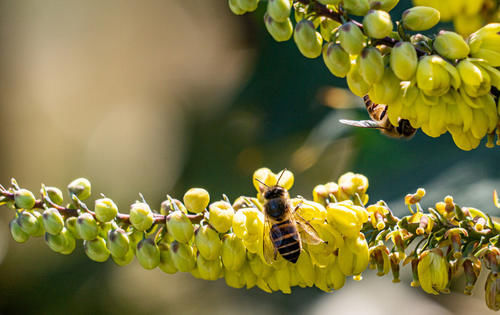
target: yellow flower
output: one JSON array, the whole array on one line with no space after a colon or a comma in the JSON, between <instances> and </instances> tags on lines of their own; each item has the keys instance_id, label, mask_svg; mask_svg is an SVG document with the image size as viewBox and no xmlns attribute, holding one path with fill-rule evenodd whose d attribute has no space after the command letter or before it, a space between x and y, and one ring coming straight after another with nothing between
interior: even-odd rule
<instances>
[{"instance_id":1,"label":"yellow flower","mask_svg":"<svg viewBox=\"0 0 500 315\"><path fill-rule=\"evenodd\" d=\"M448 264L441 249L435 248L433 249L424 251L419 258L418 267L418 279L423 290L428 293L436 295L443 291L444 293L448 283Z\"/></svg>"}]
</instances>

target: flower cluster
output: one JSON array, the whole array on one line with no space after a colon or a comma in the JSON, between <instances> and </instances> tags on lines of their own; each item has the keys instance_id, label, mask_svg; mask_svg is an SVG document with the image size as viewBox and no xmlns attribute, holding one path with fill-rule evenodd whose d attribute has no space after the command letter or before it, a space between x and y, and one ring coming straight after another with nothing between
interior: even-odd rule
<instances>
[{"instance_id":1,"label":"flower cluster","mask_svg":"<svg viewBox=\"0 0 500 315\"><path fill-rule=\"evenodd\" d=\"M386 105L389 122L397 127L401 119L407 119L413 128L420 129L430 137L438 137L449 131L458 147L464 150L476 149L482 139L488 137L487 147L494 147L495 132L500 135L499 121L498 92L500 85L500 62L500 24L489 24L472 34L465 40L455 32L443 31L431 38L415 32L429 30L441 20L439 11L430 7L418 6L405 10L396 28L388 12L397 4L397 0L376 1L366 0L270 0L267 4L267 10L264 19L267 30L276 41L285 41L292 37L301 53L308 58L323 56L324 63L333 75L346 78L349 89L358 96L368 95L373 102ZM257 9L258 0L229 0L229 5L234 13L241 14ZM349 17L353 15L363 17L361 23ZM294 27L291 19L292 11L296 22ZM500 137L495 144L500 146Z\"/></svg>"},{"instance_id":2,"label":"flower cluster","mask_svg":"<svg viewBox=\"0 0 500 315\"><path fill-rule=\"evenodd\" d=\"M466 0L413 0L413 4L420 6L428 6L439 10L441 16L441 20L445 22L452 20L456 31L464 36L467 36L474 32L487 23L496 22L500 22L498 2L494 0L476 0L472 1Z\"/></svg>"},{"instance_id":3,"label":"flower cluster","mask_svg":"<svg viewBox=\"0 0 500 315\"><path fill-rule=\"evenodd\" d=\"M116 204L104 195L95 201L93 211L83 202L91 196L91 183L82 177L70 183L68 187L70 202L65 204L61 189L42 186L40 199L12 179L12 187L7 189L0 185L0 203L15 210L15 217L10 223L10 231L15 241L22 243L33 237L43 236L50 249L64 255L71 254L81 239L88 258L102 263L110 258L119 266L128 265L135 257L144 269L158 268L167 273L188 272L197 278L208 280L223 278L229 286L237 288L251 288L255 286L267 292L280 291L288 294L294 286L318 288L327 292L340 289L349 275L358 281L366 268L376 269L379 277L392 272L394 282L399 282L400 265L410 264L413 271L413 286L421 286L426 293L435 294L448 292L452 278L464 273L466 280L465 293L470 295L483 265L489 274L486 286L486 303L491 309L500 310L499 274L500 270L499 224L493 222L490 217L478 209L456 205L452 197L448 196L424 213L420 203L425 194L423 189L406 196L405 201L411 214L400 218L396 217L383 200L368 206L368 181L365 176L348 172L336 181L314 186L312 201L302 197L290 198L285 196L291 218L300 218L323 242L310 243L300 227L301 223L292 220L292 225L296 224L301 246L299 257L295 263L286 260L279 254L270 262L265 256L265 246L273 243L272 234L265 226L270 222L274 230L279 224L270 219L265 186L272 187L278 184L288 191L293 185L295 176L289 171L282 171L276 174L264 167L254 172L253 182L257 192L256 197L240 196L231 203L225 195L223 200L210 202L209 192L200 188L192 188L185 193L182 201L169 197L162 203L159 211L153 210L143 198L131 205L129 214L120 213ZM496 206L500 206L500 201L495 197Z\"/></svg>"}]
</instances>

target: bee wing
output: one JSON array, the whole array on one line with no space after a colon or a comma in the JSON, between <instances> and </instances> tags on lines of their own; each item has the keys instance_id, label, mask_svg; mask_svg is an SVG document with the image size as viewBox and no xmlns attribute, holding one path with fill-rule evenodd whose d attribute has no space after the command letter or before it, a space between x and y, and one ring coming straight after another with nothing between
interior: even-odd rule
<instances>
[{"instance_id":1,"label":"bee wing","mask_svg":"<svg viewBox=\"0 0 500 315\"><path fill-rule=\"evenodd\" d=\"M320 237L317 232L311 224L296 212L294 211L292 214L296 223L301 239L303 242L311 245L317 245L325 242L320 238Z\"/></svg>"},{"instance_id":2,"label":"bee wing","mask_svg":"<svg viewBox=\"0 0 500 315\"><path fill-rule=\"evenodd\" d=\"M277 250L273 243L272 239L271 238L271 224L266 214L265 216L263 238L263 255L265 260L268 264L272 264L277 258ZM280 232L276 231L275 230L275 234Z\"/></svg>"},{"instance_id":3,"label":"bee wing","mask_svg":"<svg viewBox=\"0 0 500 315\"><path fill-rule=\"evenodd\" d=\"M338 120L343 124L350 125L352 126L364 128L368 128L385 129L385 128L375 121L371 120L363 120L359 121L353 120L348 120L340 119L342 120Z\"/></svg>"}]
</instances>

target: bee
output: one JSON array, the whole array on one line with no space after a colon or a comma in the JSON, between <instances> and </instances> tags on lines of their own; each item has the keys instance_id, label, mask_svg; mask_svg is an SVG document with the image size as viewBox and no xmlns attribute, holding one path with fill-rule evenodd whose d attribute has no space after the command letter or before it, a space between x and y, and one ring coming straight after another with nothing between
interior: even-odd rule
<instances>
[{"instance_id":1,"label":"bee","mask_svg":"<svg viewBox=\"0 0 500 315\"><path fill-rule=\"evenodd\" d=\"M301 207L301 202L293 209L290 197L288 191L283 187L279 186L279 181L284 172L283 170L275 186L269 186L258 180L264 186L261 191L265 200L264 207L264 214L265 220L264 224L263 247L263 251L264 257L267 263L272 264L277 258L278 253L285 259L293 263L297 263L302 247L302 242L314 245L322 243L326 243L321 239L316 231L308 221L301 217L297 210Z\"/></svg>"},{"instance_id":2,"label":"bee","mask_svg":"<svg viewBox=\"0 0 500 315\"><path fill-rule=\"evenodd\" d=\"M359 121L349 120L340 120L341 123L348 125L364 128L375 128L380 129L382 133L390 137L399 138L411 138L416 133L416 129L411 126L410 122L406 119L398 119L398 126L393 126L389 120L387 114L387 105L373 103L367 94L363 98L367 111L370 116L371 120L363 120Z\"/></svg>"}]
</instances>

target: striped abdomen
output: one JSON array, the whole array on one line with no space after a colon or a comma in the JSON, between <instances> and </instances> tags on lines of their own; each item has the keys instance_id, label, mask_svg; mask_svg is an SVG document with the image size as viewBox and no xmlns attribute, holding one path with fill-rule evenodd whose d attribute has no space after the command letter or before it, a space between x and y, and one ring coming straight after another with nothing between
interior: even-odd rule
<instances>
[{"instance_id":1,"label":"striped abdomen","mask_svg":"<svg viewBox=\"0 0 500 315\"><path fill-rule=\"evenodd\" d=\"M272 225L271 232L271 237L274 247L276 248L283 258L293 263L297 261L300 254L300 250L301 248L299 235L295 225L289 220L285 220L278 223Z\"/></svg>"}]
</instances>

